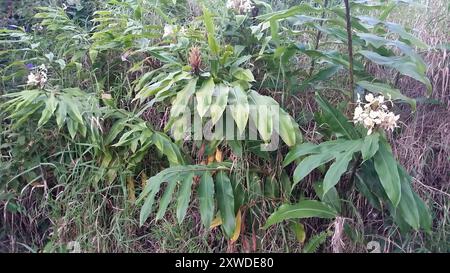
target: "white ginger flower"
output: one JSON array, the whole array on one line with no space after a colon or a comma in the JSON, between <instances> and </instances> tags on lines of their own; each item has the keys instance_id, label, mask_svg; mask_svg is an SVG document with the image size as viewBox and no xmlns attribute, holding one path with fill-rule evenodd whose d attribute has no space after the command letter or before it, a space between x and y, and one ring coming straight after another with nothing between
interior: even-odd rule
<instances>
[{"instance_id":1,"label":"white ginger flower","mask_svg":"<svg viewBox=\"0 0 450 273\"><path fill-rule=\"evenodd\" d=\"M370 103L372 103L374 99L374 98L373 94L370 93L365 96L365 100Z\"/></svg>"},{"instance_id":2,"label":"white ginger flower","mask_svg":"<svg viewBox=\"0 0 450 273\"><path fill-rule=\"evenodd\" d=\"M253 8L253 4L251 0L228 0L226 6L228 9L232 9L239 13L244 14L242 13L247 13L251 12Z\"/></svg>"},{"instance_id":3,"label":"white ginger flower","mask_svg":"<svg viewBox=\"0 0 450 273\"><path fill-rule=\"evenodd\" d=\"M362 121L362 115L364 111L362 107L361 106L357 106L354 111L354 121Z\"/></svg>"},{"instance_id":4,"label":"white ginger flower","mask_svg":"<svg viewBox=\"0 0 450 273\"><path fill-rule=\"evenodd\" d=\"M28 78L27 85L31 85L34 86L39 84L39 80L37 76L33 73L31 72L28 76Z\"/></svg>"},{"instance_id":5,"label":"white ginger flower","mask_svg":"<svg viewBox=\"0 0 450 273\"><path fill-rule=\"evenodd\" d=\"M365 96L365 103L361 102L359 94L358 93L357 105L354 110L353 123L361 124L368 130L367 134L369 135L377 128L381 128L385 130L389 130L393 131L397 127L397 123L399 116L388 110L386 103L391 101L390 96L387 101L384 96L380 95L376 97L370 93Z\"/></svg>"},{"instance_id":6,"label":"white ginger flower","mask_svg":"<svg viewBox=\"0 0 450 273\"><path fill-rule=\"evenodd\" d=\"M173 35L174 35L175 31L175 26L167 24L164 27L163 39L164 38L169 37Z\"/></svg>"},{"instance_id":7,"label":"white ginger flower","mask_svg":"<svg viewBox=\"0 0 450 273\"><path fill-rule=\"evenodd\" d=\"M43 88L48 79L47 74L47 69L45 65L43 63L42 65L38 67L38 69L37 73L31 72L30 73L28 76L27 81L27 85L34 86L38 86L38 85L42 88Z\"/></svg>"}]
</instances>

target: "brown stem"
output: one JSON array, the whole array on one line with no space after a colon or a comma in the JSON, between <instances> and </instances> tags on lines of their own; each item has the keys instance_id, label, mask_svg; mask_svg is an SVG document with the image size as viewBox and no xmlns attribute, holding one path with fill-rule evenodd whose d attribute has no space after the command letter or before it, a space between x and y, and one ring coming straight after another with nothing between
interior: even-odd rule
<instances>
[{"instance_id":1,"label":"brown stem","mask_svg":"<svg viewBox=\"0 0 450 273\"><path fill-rule=\"evenodd\" d=\"M349 2L348 0L344 0L346 13L346 24L348 41L348 45L349 65L349 73L350 79L349 88L350 93L353 94L353 99L356 100L356 95L354 91L354 87L353 66L353 55L352 40L351 19Z\"/></svg>"}]
</instances>

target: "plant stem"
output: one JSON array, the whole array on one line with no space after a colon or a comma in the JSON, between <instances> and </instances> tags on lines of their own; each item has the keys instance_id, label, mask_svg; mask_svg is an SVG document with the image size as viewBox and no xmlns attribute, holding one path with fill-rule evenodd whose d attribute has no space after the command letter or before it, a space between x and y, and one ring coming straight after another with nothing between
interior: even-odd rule
<instances>
[{"instance_id":1,"label":"plant stem","mask_svg":"<svg viewBox=\"0 0 450 273\"><path fill-rule=\"evenodd\" d=\"M349 2L348 0L344 0L346 13L346 24L348 41L348 45L349 65L349 74L350 78L349 89L350 93L353 94L353 100L356 100L356 95L354 89L353 65L353 55L352 40L351 19Z\"/></svg>"},{"instance_id":2,"label":"plant stem","mask_svg":"<svg viewBox=\"0 0 450 273\"><path fill-rule=\"evenodd\" d=\"M318 30L316 37L315 50L318 50L320 41L322 35L322 31ZM311 60L311 64L309 74L309 76L312 76L313 70L314 72L315 62L314 60L315 59ZM325 8L326 8L328 4L328 0L325 0L323 6L324 9L322 13L321 18L324 19L326 14L325 13ZM323 21L322 19L319 23L320 27L321 26L323 25Z\"/></svg>"}]
</instances>

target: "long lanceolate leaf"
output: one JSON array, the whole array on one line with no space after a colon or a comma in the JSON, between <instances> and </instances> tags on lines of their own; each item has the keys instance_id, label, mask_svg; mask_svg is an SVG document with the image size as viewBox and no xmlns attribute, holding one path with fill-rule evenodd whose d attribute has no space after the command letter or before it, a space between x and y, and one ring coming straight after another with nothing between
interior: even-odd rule
<instances>
[{"instance_id":1,"label":"long lanceolate leaf","mask_svg":"<svg viewBox=\"0 0 450 273\"><path fill-rule=\"evenodd\" d=\"M387 195L395 207L399 204L401 197L401 186L400 179L397 167L397 163L394 158L388 143L384 140L379 142L379 148L377 152L374 156L374 163L375 169L379 177L381 183Z\"/></svg>"},{"instance_id":2,"label":"long lanceolate leaf","mask_svg":"<svg viewBox=\"0 0 450 273\"><path fill-rule=\"evenodd\" d=\"M194 173L189 173L183 178L183 182L179 191L177 203L176 216L177 216L178 224L182 222L186 214L187 209L191 198L191 193L194 175Z\"/></svg>"},{"instance_id":3,"label":"long lanceolate leaf","mask_svg":"<svg viewBox=\"0 0 450 273\"><path fill-rule=\"evenodd\" d=\"M223 223L222 225L225 233L228 237L231 237L233 233L235 228L234 199L233 191L230 179L228 177L223 171L219 171L217 175L216 180L216 191L218 206Z\"/></svg>"},{"instance_id":4,"label":"long lanceolate leaf","mask_svg":"<svg viewBox=\"0 0 450 273\"><path fill-rule=\"evenodd\" d=\"M292 205L288 204L283 205L274 212L267 220L263 228L267 228L275 224L287 219L316 217L321 218L333 218L337 216L337 212L332 208L325 204L321 202L313 200L304 200Z\"/></svg>"},{"instance_id":5,"label":"long lanceolate leaf","mask_svg":"<svg viewBox=\"0 0 450 273\"><path fill-rule=\"evenodd\" d=\"M140 196L136 202L137 205L143 203L140 213L140 225L143 225L153 211L153 207L155 200L157 194L160 190L162 183L166 182L167 186L159 204L159 210L156 217L157 219L161 219L164 215L171 200L177 184L179 181L181 183L178 195L177 210L177 218L180 223L183 220L187 210L191 195L191 189L193 182L193 176L202 175L206 172L210 172L220 170L222 181L225 181L223 171L229 169L226 163L221 163L221 165L214 165L212 164L207 166L199 165L176 166L168 168L162 171L148 180ZM201 189L202 195L202 203L205 204L205 197L207 204L210 204L213 193L213 188ZM207 211L206 216L207 217L203 222L205 223L213 217L209 216L214 212ZM207 208L202 209L204 215ZM212 205L209 209L213 211L214 209ZM209 186L202 185L202 188Z\"/></svg>"},{"instance_id":6,"label":"long lanceolate leaf","mask_svg":"<svg viewBox=\"0 0 450 273\"><path fill-rule=\"evenodd\" d=\"M209 227L213 219L214 213L214 182L210 173L205 171L201 177L198 191L200 207L200 211L202 222L205 227Z\"/></svg>"},{"instance_id":7,"label":"long lanceolate leaf","mask_svg":"<svg viewBox=\"0 0 450 273\"><path fill-rule=\"evenodd\" d=\"M348 150L343 152L336 156L336 161L331 165L326 174L324 178L323 187L323 193L324 195L332 188L338 183L341 177L347 170L349 162L352 160L354 153L360 149L359 145L355 145L355 146Z\"/></svg>"},{"instance_id":8,"label":"long lanceolate leaf","mask_svg":"<svg viewBox=\"0 0 450 273\"><path fill-rule=\"evenodd\" d=\"M345 136L346 138L351 139L355 139L359 137L355 129L346 117L339 111L335 108L325 99L318 92L316 95L316 100L320 107L323 113L327 120L328 125L334 130L332 131L338 132Z\"/></svg>"}]
</instances>

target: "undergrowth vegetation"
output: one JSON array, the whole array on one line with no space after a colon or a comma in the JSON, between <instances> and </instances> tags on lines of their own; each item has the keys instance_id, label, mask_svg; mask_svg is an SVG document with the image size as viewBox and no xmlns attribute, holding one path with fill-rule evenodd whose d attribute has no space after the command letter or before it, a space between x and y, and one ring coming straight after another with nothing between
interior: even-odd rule
<instances>
[{"instance_id":1,"label":"undergrowth vegetation","mask_svg":"<svg viewBox=\"0 0 450 273\"><path fill-rule=\"evenodd\" d=\"M7 252L438 252L450 252L449 186L450 176L449 126L450 88L448 27L450 6L445 1L233 0L121 0L99 1L68 0L12 1L4 0L1 8L7 11L0 24L0 119L0 251ZM430 13L418 24L406 16ZM435 123L428 129L424 127L425 121Z\"/></svg>"}]
</instances>

